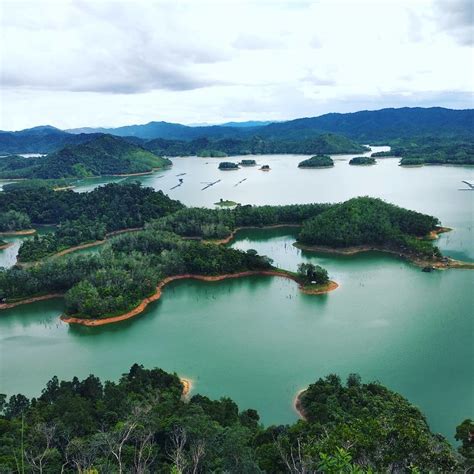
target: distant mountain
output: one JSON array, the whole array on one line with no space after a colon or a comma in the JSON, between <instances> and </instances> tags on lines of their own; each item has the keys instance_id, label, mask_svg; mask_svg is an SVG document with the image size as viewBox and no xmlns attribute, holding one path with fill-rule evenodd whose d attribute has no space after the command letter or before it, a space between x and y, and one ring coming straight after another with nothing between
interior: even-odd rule
<instances>
[{"instance_id":1,"label":"distant mountain","mask_svg":"<svg viewBox=\"0 0 474 474\"><path fill-rule=\"evenodd\" d=\"M311 118L303 118L285 122L271 124L259 130L259 134L264 137L287 138L301 139L308 136L312 136L316 133L335 133L343 135L363 143L371 143L375 141L386 141L395 139L428 135L436 136L443 135L449 135L474 136L474 109L454 110L437 107L431 108L415 108L383 109L376 111L364 111L352 113L333 113Z\"/></svg>"},{"instance_id":2,"label":"distant mountain","mask_svg":"<svg viewBox=\"0 0 474 474\"><path fill-rule=\"evenodd\" d=\"M304 118L283 122L276 122L265 125L266 122L231 122L221 125L193 127L175 123L161 122L152 122L142 125L133 125L115 128L83 128L64 131L48 126L43 126L16 132L0 132L0 154L25 153L47 153L58 150L68 144L80 144L90 140L91 134L109 134L124 137L130 142L143 145L147 141L158 139L186 141L191 141L203 139L214 140L233 139L247 141L254 137L273 142L299 143L297 148L301 149L300 141L314 139L323 134L341 135L361 143L386 143L399 139L407 139L421 136L474 138L474 109L456 110L435 107L433 108L415 108L383 109L375 111L364 111L352 113L333 113L311 118ZM294 149L293 153L300 153Z\"/></svg>"},{"instance_id":3,"label":"distant mountain","mask_svg":"<svg viewBox=\"0 0 474 474\"><path fill-rule=\"evenodd\" d=\"M247 121L243 122L229 122L221 124L219 126L228 127L244 128L249 127L260 127L268 125L274 123L278 123L281 121Z\"/></svg>"},{"instance_id":4,"label":"distant mountain","mask_svg":"<svg viewBox=\"0 0 474 474\"><path fill-rule=\"evenodd\" d=\"M150 139L161 138L179 140L189 140L201 137L211 137L215 138L219 137L240 135L241 131L237 128L227 127L215 125L211 126L193 127L180 124L159 121L161 122L152 122L142 125L133 125L106 129L102 128L70 129L69 133L81 133L85 130L89 133L106 133L118 136L127 137L136 137L144 139Z\"/></svg>"},{"instance_id":5,"label":"distant mountain","mask_svg":"<svg viewBox=\"0 0 474 474\"><path fill-rule=\"evenodd\" d=\"M139 146L133 144L121 138L109 135L89 136L89 142L77 145L69 145L58 151L44 157L34 158L25 158L14 156L0 158L0 177L7 178L36 178L45 179L110 175L119 174L128 174L148 172L156 168L160 168L172 164L169 160L159 157Z\"/></svg>"},{"instance_id":6,"label":"distant mountain","mask_svg":"<svg viewBox=\"0 0 474 474\"><path fill-rule=\"evenodd\" d=\"M56 128L51 126L39 126L33 128L12 132L0 131L0 154L37 153L49 153L57 150L67 144L79 144L91 140L92 136L89 134L72 135Z\"/></svg>"}]
</instances>

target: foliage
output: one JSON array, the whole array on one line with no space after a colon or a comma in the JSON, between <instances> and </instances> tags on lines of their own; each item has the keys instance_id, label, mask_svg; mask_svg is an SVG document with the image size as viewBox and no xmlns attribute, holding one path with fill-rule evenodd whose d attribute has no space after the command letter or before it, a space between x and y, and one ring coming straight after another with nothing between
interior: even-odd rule
<instances>
[{"instance_id":1,"label":"foliage","mask_svg":"<svg viewBox=\"0 0 474 474\"><path fill-rule=\"evenodd\" d=\"M311 283L315 283L321 285L328 283L329 279L328 273L323 267L309 263L302 263L298 265L298 274L302 280L305 284Z\"/></svg>"},{"instance_id":2,"label":"foliage","mask_svg":"<svg viewBox=\"0 0 474 474\"><path fill-rule=\"evenodd\" d=\"M361 157L356 157L352 158L349 162L350 165L371 165L376 164L376 160L372 157L360 156Z\"/></svg>"},{"instance_id":3,"label":"foliage","mask_svg":"<svg viewBox=\"0 0 474 474\"><path fill-rule=\"evenodd\" d=\"M23 230L31 228L31 221L28 215L23 212L19 212L15 210L10 210L0 214L0 232L5 232Z\"/></svg>"},{"instance_id":4,"label":"foliage","mask_svg":"<svg viewBox=\"0 0 474 474\"><path fill-rule=\"evenodd\" d=\"M232 170L237 169L239 168L238 164L231 162L220 162L218 168L221 170Z\"/></svg>"},{"instance_id":5,"label":"foliage","mask_svg":"<svg viewBox=\"0 0 474 474\"><path fill-rule=\"evenodd\" d=\"M464 464L467 472L472 472L474 468L474 421L470 419L465 419L456 429L455 439L461 443L460 447L458 448L459 452L464 458Z\"/></svg>"},{"instance_id":6,"label":"foliage","mask_svg":"<svg viewBox=\"0 0 474 474\"><path fill-rule=\"evenodd\" d=\"M29 158L23 158L25 166L19 167L20 159L13 162L6 162L0 159L0 177L7 178L30 178L51 179L94 176L148 172L155 168L159 168L172 164L169 160L161 158L139 146L132 144L121 138L105 135L100 135L83 144L73 145L68 145L62 149L46 156L33 159Z\"/></svg>"},{"instance_id":7,"label":"foliage","mask_svg":"<svg viewBox=\"0 0 474 474\"><path fill-rule=\"evenodd\" d=\"M312 168L329 167L334 166L334 162L331 157L324 155L318 155L302 161L298 164L298 167L303 168Z\"/></svg>"},{"instance_id":8,"label":"foliage","mask_svg":"<svg viewBox=\"0 0 474 474\"><path fill-rule=\"evenodd\" d=\"M305 244L335 247L345 247L363 245L376 245L403 251L418 253L428 256L439 255L439 251L428 241L422 241L416 238L425 236L431 231L435 229L439 222L436 218L413 211L407 210L385 202L378 198L358 197L334 206L312 219L306 220L303 224L298 240Z\"/></svg>"},{"instance_id":9,"label":"foliage","mask_svg":"<svg viewBox=\"0 0 474 474\"><path fill-rule=\"evenodd\" d=\"M1 398L0 413L0 472L21 472L17 466L24 464L26 472L41 472L45 474L82 472L173 473L221 472L236 473L348 473L357 474L379 472L448 472L460 467L457 456L443 437L431 434L422 413L401 396L376 383L362 384L358 376L351 376L352 382L344 387L337 376L330 376L311 385L302 395L309 421L300 421L290 426L261 426L257 412L251 409L240 412L235 402L228 398L213 400L201 395L194 395L187 403L181 398L182 386L178 376L156 368L149 370L135 364L116 382L103 382L92 374L83 380L60 381L55 376L49 381L39 397L30 400L21 394Z\"/></svg>"}]
</instances>

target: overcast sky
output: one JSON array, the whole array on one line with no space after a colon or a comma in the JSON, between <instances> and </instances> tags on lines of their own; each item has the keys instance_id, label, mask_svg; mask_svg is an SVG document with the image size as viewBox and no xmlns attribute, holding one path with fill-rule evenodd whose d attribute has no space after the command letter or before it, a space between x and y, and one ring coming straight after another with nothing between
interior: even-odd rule
<instances>
[{"instance_id":1,"label":"overcast sky","mask_svg":"<svg viewBox=\"0 0 474 474\"><path fill-rule=\"evenodd\" d=\"M115 126L161 120L184 123L216 123L233 120L281 120L333 112L343 112L390 107L436 105L455 108L471 108L473 95L473 18L474 0L404 0L224 1L106 1L94 0L20 1L1 0L1 98L0 129L11 130L46 124L64 128L86 126Z\"/></svg>"}]
</instances>

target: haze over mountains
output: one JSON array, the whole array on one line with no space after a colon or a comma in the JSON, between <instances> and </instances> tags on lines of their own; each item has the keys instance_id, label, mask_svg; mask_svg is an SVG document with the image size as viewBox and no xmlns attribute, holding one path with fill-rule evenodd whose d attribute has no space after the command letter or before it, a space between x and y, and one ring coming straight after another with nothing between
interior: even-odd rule
<instances>
[{"instance_id":1,"label":"haze over mountains","mask_svg":"<svg viewBox=\"0 0 474 474\"><path fill-rule=\"evenodd\" d=\"M16 132L0 131L0 154L21 153L48 153L55 151L68 144L79 144L91 140L91 133L105 133L125 137L134 137L136 143L157 139L189 141L204 138L212 140L225 139L239 139L246 140L256 136L268 140L302 140L329 133L342 135L362 143L390 141L394 139L426 135L445 136L455 135L472 139L474 128L474 109L458 110L436 107L432 108L415 108L383 109L376 111L364 111L344 114L336 113L326 114L318 117L304 118L271 124L239 126L231 123L220 125L192 127L180 124L156 121L141 125L132 125L115 128L82 128L67 132L50 126L41 126Z\"/></svg>"}]
</instances>

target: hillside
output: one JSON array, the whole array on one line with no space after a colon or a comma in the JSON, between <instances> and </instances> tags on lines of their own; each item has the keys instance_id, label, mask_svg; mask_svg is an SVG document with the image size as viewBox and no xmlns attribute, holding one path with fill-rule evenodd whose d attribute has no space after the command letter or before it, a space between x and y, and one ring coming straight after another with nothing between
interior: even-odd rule
<instances>
[{"instance_id":1,"label":"hillside","mask_svg":"<svg viewBox=\"0 0 474 474\"><path fill-rule=\"evenodd\" d=\"M0 159L0 177L7 178L32 178L51 179L75 177L98 176L118 174L130 174L147 172L172 164L169 160L157 156L141 147L128 142L121 138L108 135L99 135L86 143L78 145L68 145L59 151L50 154L44 157L35 158L7 157Z\"/></svg>"},{"instance_id":2,"label":"hillside","mask_svg":"<svg viewBox=\"0 0 474 474\"><path fill-rule=\"evenodd\" d=\"M70 134L51 126L41 126L14 132L0 131L0 155L36 153L49 153L57 150L68 144L80 144L91 140L95 136L90 134L82 134L74 135Z\"/></svg>"}]
</instances>

